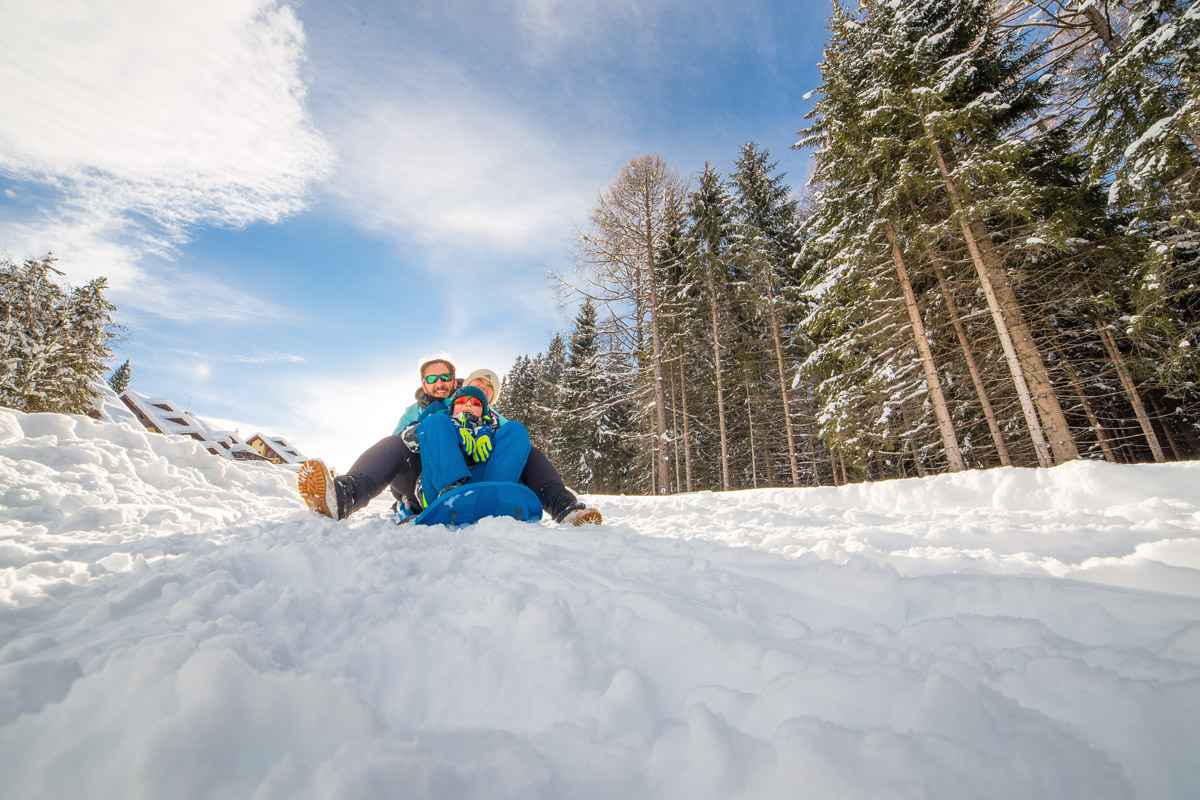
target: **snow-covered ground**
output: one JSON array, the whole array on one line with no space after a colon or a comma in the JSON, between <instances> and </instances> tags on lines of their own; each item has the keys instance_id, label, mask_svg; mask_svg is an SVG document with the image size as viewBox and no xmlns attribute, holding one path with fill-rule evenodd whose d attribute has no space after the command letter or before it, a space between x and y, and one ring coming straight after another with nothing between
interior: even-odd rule
<instances>
[{"instance_id":1,"label":"snow-covered ground","mask_svg":"<svg viewBox=\"0 0 1200 800\"><path fill-rule=\"evenodd\" d=\"M78 417L0 411L0 796L15 798L885 798L1195 798L1200 788L1200 463L1129 467L1077 462L1050 470L999 470L850 487L633 498L594 497L607 522L598 530L492 519L458 530L391 525L382 499L348 522L336 523L305 512L286 469L217 459L193 443Z\"/></svg>"}]
</instances>

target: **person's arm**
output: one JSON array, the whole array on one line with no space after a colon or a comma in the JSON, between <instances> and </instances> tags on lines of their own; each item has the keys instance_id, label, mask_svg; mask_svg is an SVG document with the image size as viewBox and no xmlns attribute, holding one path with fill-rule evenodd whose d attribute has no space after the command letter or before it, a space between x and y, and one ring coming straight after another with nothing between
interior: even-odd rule
<instances>
[{"instance_id":1,"label":"person's arm","mask_svg":"<svg viewBox=\"0 0 1200 800\"><path fill-rule=\"evenodd\" d=\"M414 403L408 407L403 415L400 419L393 431L393 435L399 435L407 426L424 418L427 413L435 413L445 409L444 401L440 400L436 400L423 407L420 402ZM434 412L429 411L434 408Z\"/></svg>"},{"instance_id":2,"label":"person's arm","mask_svg":"<svg viewBox=\"0 0 1200 800\"><path fill-rule=\"evenodd\" d=\"M442 413L448 413L450 410L449 404L447 400L438 399L431 402L422 410L417 415L414 421L422 421L432 415Z\"/></svg>"},{"instance_id":3,"label":"person's arm","mask_svg":"<svg viewBox=\"0 0 1200 800\"><path fill-rule=\"evenodd\" d=\"M420 413L419 404L415 403L407 408L395 427L393 431L393 435L398 435L410 424L416 421Z\"/></svg>"}]
</instances>

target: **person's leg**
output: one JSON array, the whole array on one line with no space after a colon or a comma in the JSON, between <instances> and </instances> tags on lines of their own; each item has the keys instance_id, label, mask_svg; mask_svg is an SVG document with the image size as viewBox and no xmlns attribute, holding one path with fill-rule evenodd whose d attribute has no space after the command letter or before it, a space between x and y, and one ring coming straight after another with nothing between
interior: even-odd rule
<instances>
[{"instance_id":1,"label":"person's leg","mask_svg":"<svg viewBox=\"0 0 1200 800\"><path fill-rule=\"evenodd\" d=\"M579 501L575 494L565 487L562 477L543 452L532 446L519 481L534 490L542 504L544 510L557 522L562 523L569 522L574 525L589 524L599 525L603 522L600 512Z\"/></svg>"},{"instance_id":2,"label":"person's leg","mask_svg":"<svg viewBox=\"0 0 1200 800\"><path fill-rule=\"evenodd\" d=\"M531 451L531 445L528 432L524 425L518 422L510 421L503 425L492 435L494 443L492 453L479 469L473 471L477 479L489 481L501 481L516 482L522 474Z\"/></svg>"},{"instance_id":3,"label":"person's leg","mask_svg":"<svg viewBox=\"0 0 1200 800\"><path fill-rule=\"evenodd\" d=\"M382 492L382 487L389 485L403 472L419 472L419 457L410 451L399 435L385 437L360 455L347 472L365 474Z\"/></svg>"},{"instance_id":4,"label":"person's leg","mask_svg":"<svg viewBox=\"0 0 1200 800\"><path fill-rule=\"evenodd\" d=\"M559 472L539 448L532 446L520 477L520 482L532 489L538 496L545 511L553 518L557 519L573 508L582 505L571 491L567 489ZM508 427L509 423L502 426L501 430Z\"/></svg>"},{"instance_id":5,"label":"person's leg","mask_svg":"<svg viewBox=\"0 0 1200 800\"><path fill-rule=\"evenodd\" d=\"M406 507L414 513L419 513L423 507L419 498L418 484L421 474L420 460L419 455L414 454L410 463L411 469L407 467L401 470L391 482L388 487L392 495L398 503Z\"/></svg>"},{"instance_id":6,"label":"person's leg","mask_svg":"<svg viewBox=\"0 0 1200 800\"><path fill-rule=\"evenodd\" d=\"M383 488L394 481L411 491L420 470L419 457L410 451L399 436L393 435L382 439L362 453L346 473L333 477L323 463L313 462L301 475L301 493L308 505L319 513L338 519L343 519L365 506L382 492Z\"/></svg>"},{"instance_id":7,"label":"person's leg","mask_svg":"<svg viewBox=\"0 0 1200 800\"><path fill-rule=\"evenodd\" d=\"M417 499L416 484L421 471L420 455L411 451L400 435L392 435L382 439L358 457L348 472L364 474L378 487L372 498L386 486L399 502L416 511L421 510Z\"/></svg>"},{"instance_id":8,"label":"person's leg","mask_svg":"<svg viewBox=\"0 0 1200 800\"><path fill-rule=\"evenodd\" d=\"M427 501L432 501L446 487L471 477L462 452L458 429L447 414L435 414L423 420L417 428L422 474L423 492Z\"/></svg>"}]
</instances>

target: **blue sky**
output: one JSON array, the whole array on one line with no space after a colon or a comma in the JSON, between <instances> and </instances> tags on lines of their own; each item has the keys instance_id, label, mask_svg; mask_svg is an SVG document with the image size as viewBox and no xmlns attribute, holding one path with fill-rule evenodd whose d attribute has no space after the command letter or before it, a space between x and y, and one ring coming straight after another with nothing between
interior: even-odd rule
<instances>
[{"instance_id":1,"label":"blue sky","mask_svg":"<svg viewBox=\"0 0 1200 800\"><path fill-rule=\"evenodd\" d=\"M568 330L571 309L560 309L545 274L573 269L576 237L595 199L629 159L647 152L663 156L683 177L694 176L708 159L726 175L744 141L765 145L797 190L808 176L808 154L789 150L811 106L802 96L816 87L828 0L735 3L713 0L531 0L278 3L265 0L56 0L52 3L0 0L0 250L17 259L53 252L73 285L104 274L127 336L112 365L130 358L135 391L172 399L219 426L287 436L308 455L325 457L341 470L390 428L412 398L421 357L441 350L455 356L461 373L484 365L504 374L517 355L542 350L552 332Z\"/></svg>"}]
</instances>

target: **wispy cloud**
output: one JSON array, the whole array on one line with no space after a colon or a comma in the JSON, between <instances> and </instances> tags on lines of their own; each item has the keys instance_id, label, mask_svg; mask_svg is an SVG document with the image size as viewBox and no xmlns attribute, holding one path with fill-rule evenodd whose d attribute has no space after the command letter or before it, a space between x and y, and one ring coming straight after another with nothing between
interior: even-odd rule
<instances>
[{"instance_id":1,"label":"wispy cloud","mask_svg":"<svg viewBox=\"0 0 1200 800\"><path fill-rule=\"evenodd\" d=\"M52 4L7 4L0 32L0 93L6 113L0 127L0 172L20 181L52 188L53 198L36 217L8 223L0 234L10 240L43 225L68 240L107 243L97 251L113 261L101 271L143 281L149 277L136 262L146 253L168 254L197 223L239 226L258 221L273 221L302 209L311 183L329 172L333 151L309 121L300 74L305 44L304 32L291 9L272 0L215 0L203 3L164 3L157 0L60 0Z\"/></svg>"},{"instance_id":2,"label":"wispy cloud","mask_svg":"<svg viewBox=\"0 0 1200 800\"><path fill-rule=\"evenodd\" d=\"M77 285L100 276L108 278L108 295L123 313L147 313L177 322L242 322L252 319L262 322L285 319L291 312L258 295L248 293L173 263L169 245L141 234L131 221L117 214L94 209L89 213L78 213L68 208L60 208L55 214L39 220L9 221L0 220L0 247L16 258L39 257L51 249L68 280ZM152 268L142 266L148 256L160 256Z\"/></svg>"},{"instance_id":3,"label":"wispy cloud","mask_svg":"<svg viewBox=\"0 0 1200 800\"><path fill-rule=\"evenodd\" d=\"M613 142L571 140L563 130L555 130L510 101L479 89L446 65L427 64L405 85L397 86L385 100L375 97L344 109L337 129L329 131L344 156L331 188L359 225L425 244L448 243L464 248L541 249L557 245L571 232L570 221L582 219L594 197L595 187L609 176L585 173L592 159L580 159L578 150L618 152Z\"/></svg>"},{"instance_id":4,"label":"wispy cloud","mask_svg":"<svg viewBox=\"0 0 1200 800\"><path fill-rule=\"evenodd\" d=\"M307 359L299 355L288 353L260 353L252 355L240 355L236 354L231 358L239 363L256 364L280 363L291 364L302 364L307 362Z\"/></svg>"}]
</instances>

